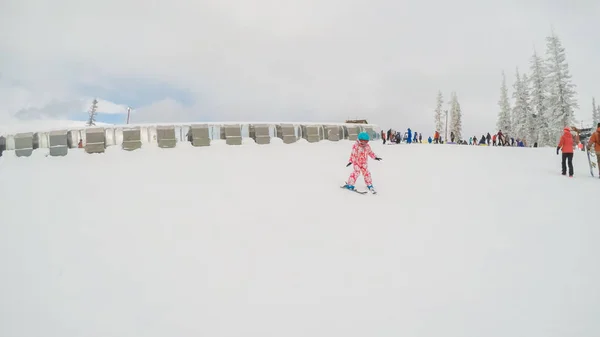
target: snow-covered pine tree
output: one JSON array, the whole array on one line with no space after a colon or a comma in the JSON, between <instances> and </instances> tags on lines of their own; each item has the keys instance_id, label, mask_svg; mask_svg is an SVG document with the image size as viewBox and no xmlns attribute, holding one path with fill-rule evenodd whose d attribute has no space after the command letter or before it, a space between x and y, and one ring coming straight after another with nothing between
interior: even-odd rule
<instances>
[{"instance_id":1,"label":"snow-covered pine tree","mask_svg":"<svg viewBox=\"0 0 600 337\"><path fill-rule=\"evenodd\" d=\"M97 107L98 103L97 99L94 99L92 103L92 105L89 112L89 117L86 125L89 126L95 126L97 111Z\"/></svg>"},{"instance_id":2,"label":"snow-covered pine tree","mask_svg":"<svg viewBox=\"0 0 600 337\"><path fill-rule=\"evenodd\" d=\"M537 141L537 131L536 122L531 104L531 98L529 86L529 79L527 75L523 74L521 79L522 87L522 94L521 98L522 100L523 110L525 114L525 139L527 144L531 146Z\"/></svg>"},{"instance_id":3,"label":"snow-covered pine tree","mask_svg":"<svg viewBox=\"0 0 600 337\"><path fill-rule=\"evenodd\" d=\"M451 99L451 111L450 109L451 117L451 123L450 128L452 133L453 131L455 138L455 143L462 139L461 135L462 129L462 113L459 101L458 100L456 92L453 92Z\"/></svg>"},{"instance_id":4,"label":"snow-covered pine tree","mask_svg":"<svg viewBox=\"0 0 600 337\"><path fill-rule=\"evenodd\" d=\"M592 119L593 123L592 127L595 128L598 122L600 122L600 106L597 106L595 101L595 97L593 97L592 100L592 108L593 106L592 115Z\"/></svg>"},{"instance_id":5,"label":"snow-covered pine tree","mask_svg":"<svg viewBox=\"0 0 600 337\"><path fill-rule=\"evenodd\" d=\"M500 100L498 102L500 109L498 116L497 125L497 129L502 131L503 134L509 136L512 134L511 125L511 109L509 100L508 91L506 84L506 79L504 71L502 73L502 80Z\"/></svg>"},{"instance_id":6,"label":"snow-covered pine tree","mask_svg":"<svg viewBox=\"0 0 600 337\"><path fill-rule=\"evenodd\" d=\"M546 80L548 91L548 98L547 102L550 142L557 143L562 133L562 129L566 126L571 126L575 122L574 115L574 110L579 108L576 97L575 85L571 81L571 76L566 58L565 49L557 35L553 31L552 34L546 38L547 45L546 56L546 63L547 75Z\"/></svg>"},{"instance_id":7,"label":"snow-covered pine tree","mask_svg":"<svg viewBox=\"0 0 600 337\"><path fill-rule=\"evenodd\" d=\"M516 72L516 78L513 87L514 90L512 96L514 100L514 105L512 109L512 131L511 136L518 139L522 139L526 134L526 113L525 108L527 104L524 100L523 93L523 85L519 71L517 67Z\"/></svg>"},{"instance_id":8,"label":"snow-covered pine tree","mask_svg":"<svg viewBox=\"0 0 600 337\"><path fill-rule=\"evenodd\" d=\"M529 141L537 141L539 146L544 146L549 145L548 122L548 117L546 109L547 91L545 79L546 75L546 69L545 69L541 58L534 49L533 55L530 60L530 71L531 101L530 101L535 123L534 124L536 137Z\"/></svg>"},{"instance_id":9,"label":"snow-covered pine tree","mask_svg":"<svg viewBox=\"0 0 600 337\"><path fill-rule=\"evenodd\" d=\"M442 114L443 96L441 91L438 91L436 107L434 117L435 127L435 131L442 133L443 128L442 119Z\"/></svg>"}]
</instances>

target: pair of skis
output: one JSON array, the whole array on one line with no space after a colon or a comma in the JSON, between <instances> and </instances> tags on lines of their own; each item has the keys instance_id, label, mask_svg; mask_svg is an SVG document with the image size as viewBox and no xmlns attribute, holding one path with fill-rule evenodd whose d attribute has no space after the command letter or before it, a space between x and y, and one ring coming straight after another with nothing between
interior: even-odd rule
<instances>
[{"instance_id":1,"label":"pair of skis","mask_svg":"<svg viewBox=\"0 0 600 337\"><path fill-rule=\"evenodd\" d=\"M586 145L586 150L590 172L591 176L594 177L593 168L597 165L593 162L592 162L590 153Z\"/></svg>"}]
</instances>

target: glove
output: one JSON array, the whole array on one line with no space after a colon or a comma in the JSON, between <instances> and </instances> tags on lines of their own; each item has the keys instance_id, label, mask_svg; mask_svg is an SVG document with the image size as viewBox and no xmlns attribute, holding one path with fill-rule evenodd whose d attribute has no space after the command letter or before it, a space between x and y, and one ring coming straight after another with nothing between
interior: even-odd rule
<instances>
[{"instance_id":1,"label":"glove","mask_svg":"<svg viewBox=\"0 0 600 337\"><path fill-rule=\"evenodd\" d=\"M374 159L378 161L381 161L383 159L379 157L375 157Z\"/></svg>"},{"instance_id":2,"label":"glove","mask_svg":"<svg viewBox=\"0 0 600 337\"><path fill-rule=\"evenodd\" d=\"M350 162L345 166L348 167L353 163Z\"/></svg>"},{"instance_id":3,"label":"glove","mask_svg":"<svg viewBox=\"0 0 600 337\"><path fill-rule=\"evenodd\" d=\"M559 153L560 147L557 147L556 152L557 156Z\"/></svg>"}]
</instances>

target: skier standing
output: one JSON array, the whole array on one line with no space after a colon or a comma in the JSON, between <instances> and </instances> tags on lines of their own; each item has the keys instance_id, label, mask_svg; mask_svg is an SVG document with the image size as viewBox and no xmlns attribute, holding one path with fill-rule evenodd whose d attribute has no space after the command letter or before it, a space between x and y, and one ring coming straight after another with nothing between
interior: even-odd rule
<instances>
[{"instance_id":1,"label":"skier standing","mask_svg":"<svg viewBox=\"0 0 600 337\"><path fill-rule=\"evenodd\" d=\"M372 180L370 172L368 169L368 156L378 161L382 160L374 154L369 144L369 135L365 132L359 133L357 142L353 145L349 161L346 167L353 165L353 171L350 175L347 182L343 187L354 191L354 185L359 175L362 174L367 187L372 193L376 193L372 185Z\"/></svg>"},{"instance_id":2,"label":"skier standing","mask_svg":"<svg viewBox=\"0 0 600 337\"><path fill-rule=\"evenodd\" d=\"M594 145L593 151L595 152L597 161L598 162L599 174L600 176L600 123L598 123L597 126L596 132L593 133L588 141L587 146L588 151L592 151L591 150L592 145Z\"/></svg>"},{"instance_id":3,"label":"skier standing","mask_svg":"<svg viewBox=\"0 0 600 337\"><path fill-rule=\"evenodd\" d=\"M562 150L562 160L561 164L562 168L562 175L566 175L566 163L568 160L569 177L573 177L573 166L572 162L573 156L573 137L568 126L563 129L564 132L560 139L559 143L556 150L557 155L559 154L559 150L563 149Z\"/></svg>"}]
</instances>

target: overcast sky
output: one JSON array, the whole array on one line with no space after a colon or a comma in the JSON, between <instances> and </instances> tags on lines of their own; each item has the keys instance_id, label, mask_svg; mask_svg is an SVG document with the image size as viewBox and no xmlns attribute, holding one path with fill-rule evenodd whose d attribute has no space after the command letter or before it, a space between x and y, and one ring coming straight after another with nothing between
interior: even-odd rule
<instances>
[{"instance_id":1,"label":"overcast sky","mask_svg":"<svg viewBox=\"0 0 600 337\"><path fill-rule=\"evenodd\" d=\"M517 65L525 72L534 47L541 53L545 52L545 38L553 28L564 44L581 106L577 118L591 119L591 96L600 97L600 1L582 0L561 1L523 0L490 1L480 0L431 1L423 0L224 0L170 1L112 0L95 1L75 0L1 0L0 5L0 112L4 117L35 109L55 115L64 109L64 103L95 96L115 103L135 106L137 121L233 121L341 121L347 118L365 118L384 127L432 132L436 93L441 89L447 99L456 90L463 110L463 135L480 134L495 129L502 70L506 71L511 86Z\"/></svg>"}]
</instances>

